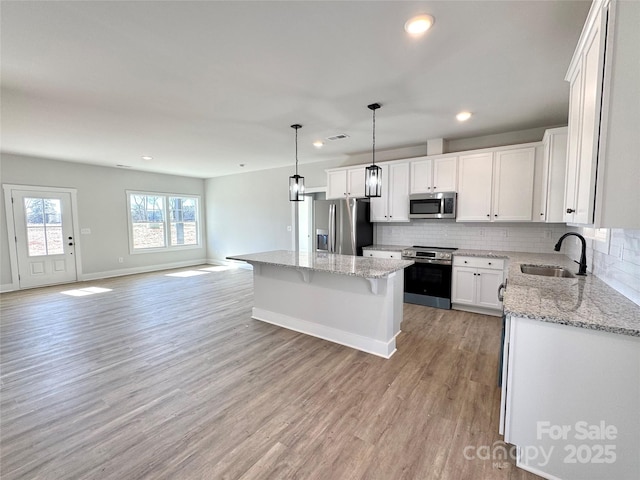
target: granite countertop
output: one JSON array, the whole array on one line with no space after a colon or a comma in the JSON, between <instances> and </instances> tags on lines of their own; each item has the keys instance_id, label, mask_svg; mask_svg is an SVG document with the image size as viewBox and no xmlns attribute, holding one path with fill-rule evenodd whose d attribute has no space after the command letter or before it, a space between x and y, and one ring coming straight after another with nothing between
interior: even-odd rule
<instances>
[{"instance_id":1,"label":"granite countertop","mask_svg":"<svg viewBox=\"0 0 640 480\"><path fill-rule=\"evenodd\" d=\"M279 251L262 252L243 255L228 256L227 259L244 261L248 263L265 264L284 267L292 267L298 269L314 271L322 271L337 274L368 278L383 278L394 272L402 270L414 263L413 261L392 259L385 259L335 254L320 252L301 252L278 250Z\"/></svg>"},{"instance_id":2,"label":"granite countertop","mask_svg":"<svg viewBox=\"0 0 640 480\"><path fill-rule=\"evenodd\" d=\"M362 248L368 250L387 251L402 251L405 249L409 248L409 246L389 245L376 244L368 246Z\"/></svg>"},{"instance_id":3,"label":"granite countertop","mask_svg":"<svg viewBox=\"0 0 640 480\"><path fill-rule=\"evenodd\" d=\"M521 264L550 265L564 267L575 275L579 266L566 255L553 253L547 254L473 250L458 250L455 255L487 257L508 259L507 287L504 293L504 311L508 315L614 333L640 337L640 307L592 274L583 277L567 278L557 278L525 274L520 271Z\"/></svg>"}]
</instances>

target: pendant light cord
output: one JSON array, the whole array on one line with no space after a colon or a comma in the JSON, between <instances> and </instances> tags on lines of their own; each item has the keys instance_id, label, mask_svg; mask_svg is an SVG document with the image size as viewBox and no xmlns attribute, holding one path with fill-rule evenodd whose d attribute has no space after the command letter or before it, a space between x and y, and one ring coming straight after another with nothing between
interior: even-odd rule
<instances>
[{"instance_id":1,"label":"pendant light cord","mask_svg":"<svg viewBox=\"0 0 640 480\"><path fill-rule=\"evenodd\" d=\"M298 175L298 128L295 128L295 149L296 165L295 174Z\"/></svg>"},{"instance_id":2,"label":"pendant light cord","mask_svg":"<svg viewBox=\"0 0 640 480\"><path fill-rule=\"evenodd\" d=\"M373 140L372 145L373 143L372 152L372 165L375 165L375 109L373 109Z\"/></svg>"}]
</instances>

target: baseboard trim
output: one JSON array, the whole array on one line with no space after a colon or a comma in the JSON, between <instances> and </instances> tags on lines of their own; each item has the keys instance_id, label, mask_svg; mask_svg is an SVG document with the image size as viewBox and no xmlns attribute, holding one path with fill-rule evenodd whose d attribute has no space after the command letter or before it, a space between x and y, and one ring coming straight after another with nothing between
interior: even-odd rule
<instances>
[{"instance_id":1,"label":"baseboard trim","mask_svg":"<svg viewBox=\"0 0 640 480\"><path fill-rule=\"evenodd\" d=\"M501 317L502 315L502 311L467 305L459 304L455 304L451 303L451 309L456 310L464 311L486 315Z\"/></svg>"},{"instance_id":2,"label":"baseboard trim","mask_svg":"<svg viewBox=\"0 0 640 480\"><path fill-rule=\"evenodd\" d=\"M89 281L122 276L165 270L201 265L210 263L204 259L198 259L196 260L177 262L149 266L121 269L80 275L77 281Z\"/></svg>"},{"instance_id":3,"label":"baseboard trim","mask_svg":"<svg viewBox=\"0 0 640 480\"><path fill-rule=\"evenodd\" d=\"M259 308L253 307L252 312L252 318L261 321L333 342L387 359L391 357L396 351L395 342L395 336L388 342L384 342L368 338L355 334L312 322Z\"/></svg>"},{"instance_id":4,"label":"baseboard trim","mask_svg":"<svg viewBox=\"0 0 640 480\"><path fill-rule=\"evenodd\" d=\"M18 287L12 283L8 284L1 284L0 287L0 293L4 293L13 291L18 290Z\"/></svg>"}]
</instances>

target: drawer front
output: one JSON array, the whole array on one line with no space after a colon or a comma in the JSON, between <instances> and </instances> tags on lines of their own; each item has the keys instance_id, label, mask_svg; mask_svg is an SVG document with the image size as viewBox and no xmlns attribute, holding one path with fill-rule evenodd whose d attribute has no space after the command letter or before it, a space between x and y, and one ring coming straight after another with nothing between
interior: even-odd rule
<instances>
[{"instance_id":1,"label":"drawer front","mask_svg":"<svg viewBox=\"0 0 640 480\"><path fill-rule=\"evenodd\" d=\"M453 263L454 266L461 266L479 268L493 269L498 270L504 270L505 261L504 259L500 259L484 257L476 257L454 256Z\"/></svg>"},{"instance_id":2,"label":"drawer front","mask_svg":"<svg viewBox=\"0 0 640 480\"><path fill-rule=\"evenodd\" d=\"M401 251L397 251L375 250L371 250L363 249L363 256L366 257L382 258L389 259L401 259Z\"/></svg>"}]
</instances>

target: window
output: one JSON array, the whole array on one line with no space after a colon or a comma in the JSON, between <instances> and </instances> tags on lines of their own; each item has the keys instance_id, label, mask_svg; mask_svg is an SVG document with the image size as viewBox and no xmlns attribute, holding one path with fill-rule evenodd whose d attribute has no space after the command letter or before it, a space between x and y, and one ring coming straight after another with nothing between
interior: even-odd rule
<instances>
[{"instance_id":1,"label":"window","mask_svg":"<svg viewBox=\"0 0 640 480\"><path fill-rule=\"evenodd\" d=\"M26 221L28 244L28 254L30 257L48 255L60 255L64 254L61 214L61 204L60 199L24 197L24 209Z\"/></svg>"},{"instance_id":2,"label":"window","mask_svg":"<svg viewBox=\"0 0 640 480\"><path fill-rule=\"evenodd\" d=\"M135 192L127 192L130 226L130 243L132 252L155 251L162 249L195 246L200 245L199 218L199 197L192 196Z\"/></svg>"}]
</instances>

